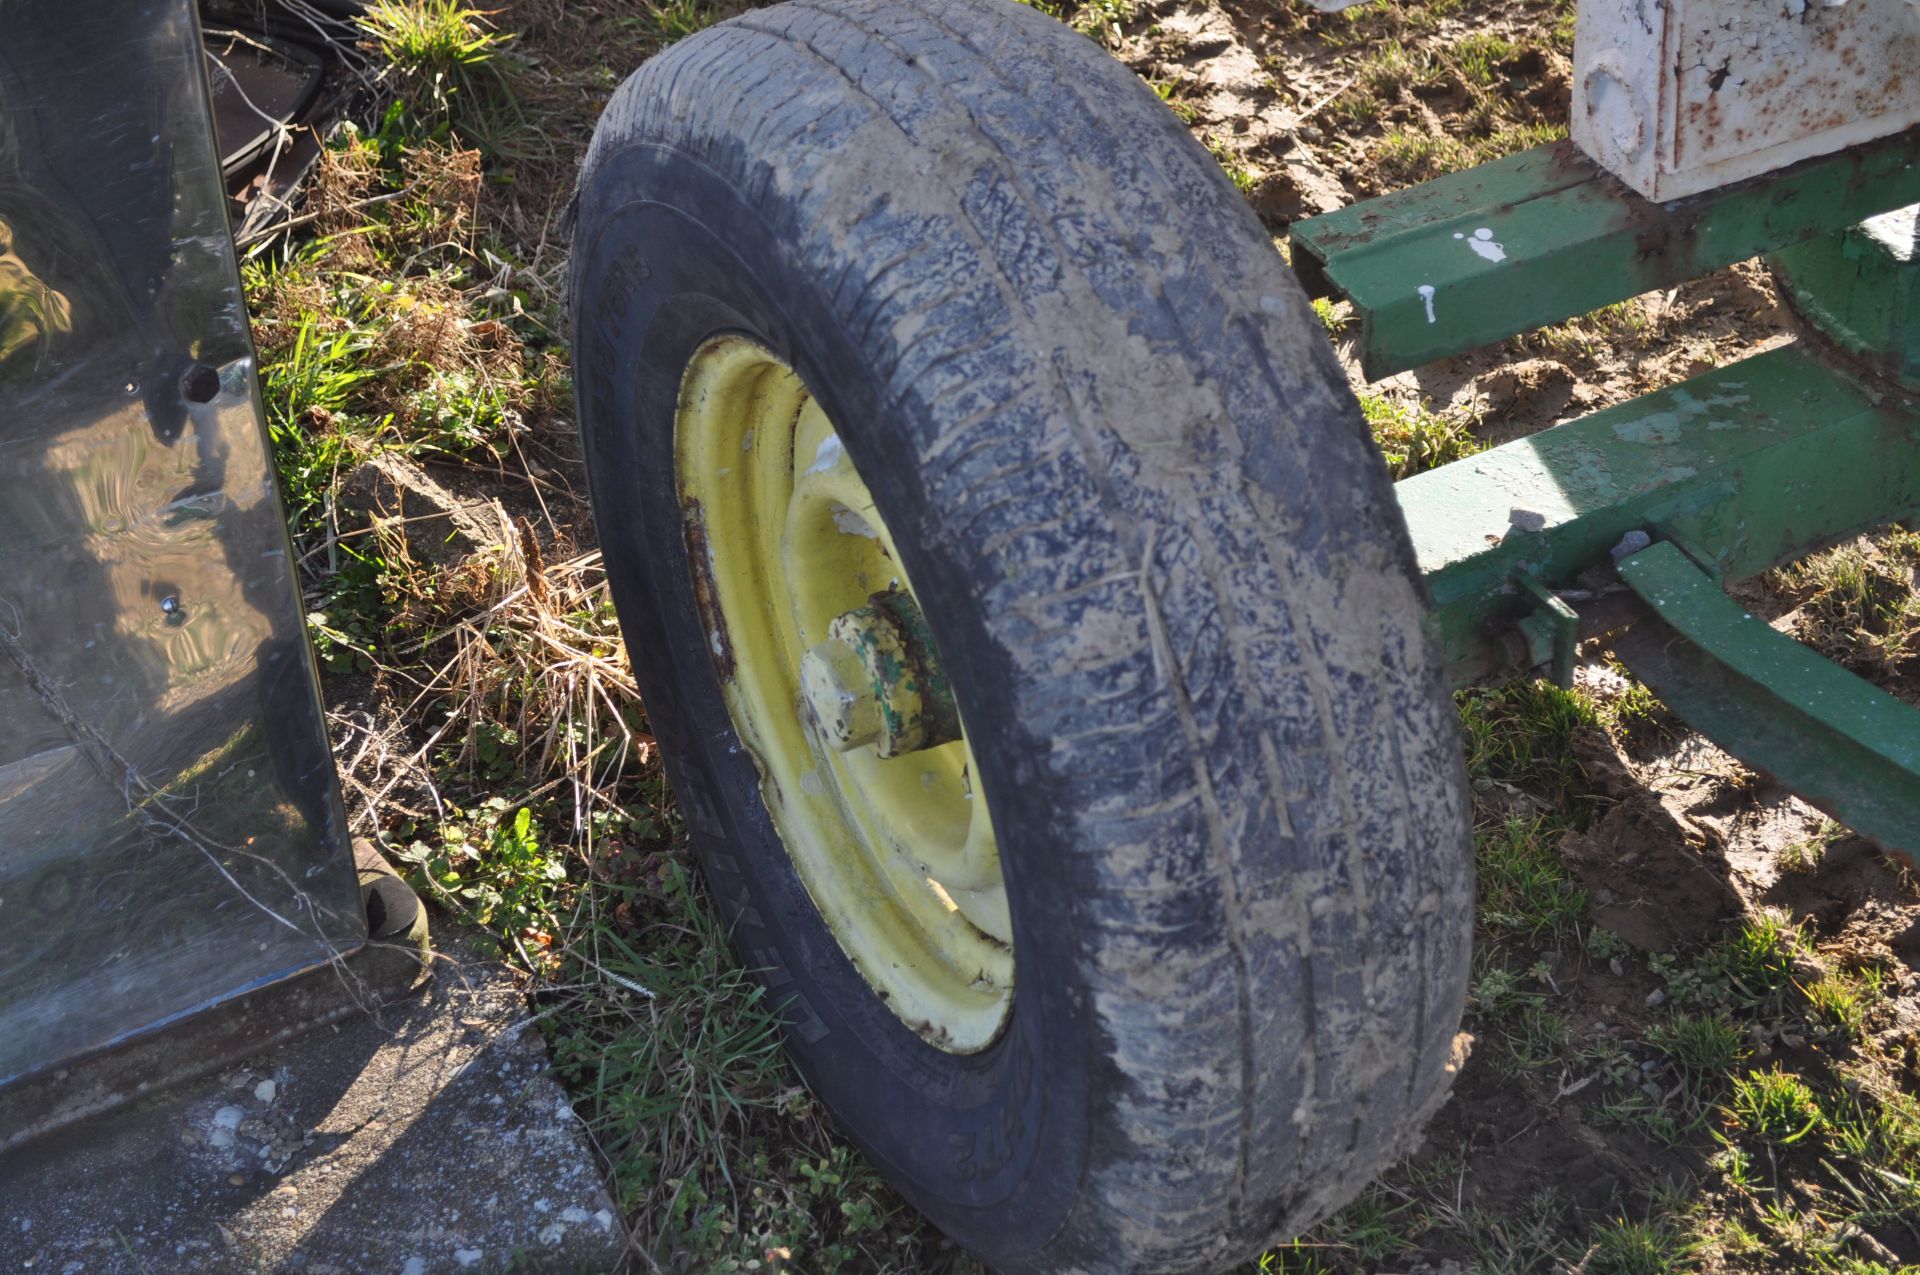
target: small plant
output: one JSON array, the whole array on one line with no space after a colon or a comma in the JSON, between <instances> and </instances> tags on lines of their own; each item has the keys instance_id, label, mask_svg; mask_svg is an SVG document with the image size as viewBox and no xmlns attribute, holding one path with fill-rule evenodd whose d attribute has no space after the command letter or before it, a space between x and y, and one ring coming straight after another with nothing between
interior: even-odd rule
<instances>
[{"instance_id":1,"label":"small plant","mask_svg":"<svg viewBox=\"0 0 1920 1275\"><path fill-rule=\"evenodd\" d=\"M1473 148L1449 136L1395 129L1388 133L1374 152L1374 160L1383 181L1390 185L1407 185L1469 167L1475 162Z\"/></svg>"},{"instance_id":2,"label":"small plant","mask_svg":"<svg viewBox=\"0 0 1920 1275\"><path fill-rule=\"evenodd\" d=\"M442 824L434 841L415 841L398 856L416 869L414 877L443 902L471 916L476 923L513 935L550 928L557 886L567 879L565 864L559 854L550 852L528 806L515 807L502 797L490 797L467 817Z\"/></svg>"},{"instance_id":3,"label":"small plant","mask_svg":"<svg viewBox=\"0 0 1920 1275\"><path fill-rule=\"evenodd\" d=\"M1065 23L1105 45L1112 45L1118 42L1125 24L1131 22L1135 15L1134 0L1019 0L1017 1Z\"/></svg>"},{"instance_id":4,"label":"small plant","mask_svg":"<svg viewBox=\"0 0 1920 1275\"><path fill-rule=\"evenodd\" d=\"M1592 700L1579 690L1563 690L1545 681L1517 682L1492 690L1462 692L1457 698L1467 748L1468 772L1476 779L1517 789L1535 797L1573 826L1583 826L1600 807L1602 797L1570 748L1575 732L1598 727L1598 716Z\"/></svg>"},{"instance_id":5,"label":"small plant","mask_svg":"<svg viewBox=\"0 0 1920 1275\"><path fill-rule=\"evenodd\" d=\"M1193 103L1181 100L1178 95L1181 86L1179 80L1155 80L1149 82L1155 93L1183 123L1190 126L1198 120L1199 110Z\"/></svg>"},{"instance_id":6,"label":"small plant","mask_svg":"<svg viewBox=\"0 0 1920 1275\"><path fill-rule=\"evenodd\" d=\"M1665 1055L1691 1077L1708 1081L1724 1081L1745 1058L1749 1051L1744 1035L1725 1015L1716 1013L1708 1015L1679 1014L1650 1028L1646 1034L1647 1043Z\"/></svg>"},{"instance_id":7,"label":"small plant","mask_svg":"<svg viewBox=\"0 0 1920 1275\"><path fill-rule=\"evenodd\" d=\"M1323 297L1312 300L1311 304L1316 316L1330 336L1339 337L1352 324L1354 316L1351 304L1343 299Z\"/></svg>"},{"instance_id":8,"label":"small plant","mask_svg":"<svg viewBox=\"0 0 1920 1275\"><path fill-rule=\"evenodd\" d=\"M1118 42L1125 24L1133 20L1134 12L1133 0L1082 0L1070 23L1076 30L1108 46Z\"/></svg>"},{"instance_id":9,"label":"small plant","mask_svg":"<svg viewBox=\"0 0 1920 1275\"><path fill-rule=\"evenodd\" d=\"M1616 958L1623 957L1631 950L1627 942L1614 931L1601 926L1590 926L1587 931L1582 945L1590 957L1603 962L1609 962Z\"/></svg>"},{"instance_id":10,"label":"small plant","mask_svg":"<svg viewBox=\"0 0 1920 1275\"><path fill-rule=\"evenodd\" d=\"M1645 684L1633 678L1625 666L1614 665L1613 669L1625 678L1623 689L1597 706L1597 712L1601 722L1623 746L1630 746L1665 735L1671 720L1670 712Z\"/></svg>"},{"instance_id":11,"label":"small plant","mask_svg":"<svg viewBox=\"0 0 1920 1275\"><path fill-rule=\"evenodd\" d=\"M1430 59L1423 53L1411 52L1399 41L1390 39L1363 61L1357 72L1357 79L1376 98L1390 100L1398 96L1403 90L1429 81L1434 74Z\"/></svg>"},{"instance_id":12,"label":"small plant","mask_svg":"<svg viewBox=\"0 0 1920 1275\"><path fill-rule=\"evenodd\" d=\"M1454 413L1434 413L1426 404L1410 404L1383 396L1361 395L1361 408L1394 478L1403 479L1479 452L1484 445L1473 435L1471 420Z\"/></svg>"},{"instance_id":13,"label":"small plant","mask_svg":"<svg viewBox=\"0 0 1920 1275\"><path fill-rule=\"evenodd\" d=\"M1804 948L1800 929L1773 912L1763 912L1756 917L1743 923L1717 946L1714 956L1730 978L1750 995L1756 996L1778 991L1791 984L1795 963Z\"/></svg>"},{"instance_id":14,"label":"small plant","mask_svg":"<svg viewBox=\"0 0 1920 1275\"><path fill-rule=\"evenodd\" d=\"M1470 991L1470 1006L1474 1012L1486 1017L1497 1018L1509 1016L1529 1006L1538 1004L1541 999L1538 993L1527 990L1525 976L1503 966L1490 965L1476 974Z\"/></svg>"},{"instance_id":15,"label":"small plant","mask_svg":"<svg viewBox=\"0 0 1920 1275\"><path fill-rule=\"evenodd\" d=\"M1455 42L1448 51L1449 56L1468 82L1482 88L1491 87L1499 77L1499 66L1514 59L1522 52L1520 47L1504 37L1494 33L1472 33Z\"/></svg>"},{"instance_id":16,"label":"small plant","mask_svg":"<svg viewBox=\"0 0 1920 1275\"><path fill-rule=\"evenodd\" d=\"M1805 987L1809 1019L1820 1034L1849 1041L1858 1039L1863 1031L1867 1014L1881 996L1883 976L1879 969L1870 967L1853 976L1831 972Z\"/></svg>"},{"instance_id":17,"label":"small plant","mask_svg":"<svg viewBox=\"0 0 1920 1275\"><path fill-rule=\"evenodd\" d=\"M1681 1270L1690 1246L1676 1229L1664 1220L1636 1222L1617 1217L1592 1234L1590 1254L1581 1264L1581 1268L1592 1275L1673 1275Z\"/></svg>"},{"instance_id":18,"label":"small plant","mask_svg":"<svg viewBox=\"0 0 1920 1275\"><path fill-rule=\"evenodd\" d=\"M431 121L445 121L476 140L497 141L499 129L489 116L510 94L497 57L510 38L492 28L487 14L452 0L373 0L357 19L377 54L393 69L401 96Z\"/></svg>"},{"instance_id":19,"label":"small plant","mask_svg":"<svg viewBox=\"0 0 1920 1275\"><path fill-rule=\"evenodd\" d=\"M1589 902L1586 893L1575 885L1553 849L1553 831L1546 818L1513 818L1480 837L1476 859L1482 924L1497 935L1530 939L1555 938L1571 932L1585 914Z\"/></svg>"},{"instance_id":20,"label":"small plant","mask_svg":"<svg viewBox=\"0 0 1920 1275\"><path fill-rule=\"evenodd\" d=\"M1242 162L1240 158L1229 146L1215 138L1207 138L1207 147L1237 190L1243 195L1249 194L1258 186L1259 177Z\"/></svg>"},{"instance_id":21,"label":"small plant","mask_svg":"<svg viewBox=\"0 0 1920 1275\"><path fill-rule=\"evenodd\" d=\"M1772 577L1777 587L1805 598L1797 617L1796 632L1831 657L1867 674L1900 671L1920 650L1920 592L1914 585L1920 570L1920 532L1893 530L1837 547L1779 570Z\"/></svg>"},{"instance_id":22,"label":"small plant","mask_svg":"<svg viewBox=\"0 0 1920 1275\"><path fill-rule=\"evenodd\" d=\"M727 15L727 7L712 0L643 0L640 13L623 17L621 22L635 25L663 46L697 33Z\"/></svg>"},{"instance_id":23,"label":"small plant","mask_svg":"<svg viewBox=\"0 0 1920 1275\"><path fill-rule=\"evenodd\" d=\"M1732 1123L1741 1131L1774 1146L1784 1147L1798 1142L1819 1127L1823 1115L1816 1095L1803 1079L1777 1067L1740 1077L1735 1080L1728 1108Z\"/></svg>"}]
</instances>

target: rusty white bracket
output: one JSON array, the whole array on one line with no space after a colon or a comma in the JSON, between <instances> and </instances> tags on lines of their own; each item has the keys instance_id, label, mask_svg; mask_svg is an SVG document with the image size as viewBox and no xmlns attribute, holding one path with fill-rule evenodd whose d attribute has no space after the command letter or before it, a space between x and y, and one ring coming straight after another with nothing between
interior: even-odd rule
<instances>
[{"instance_id":1,"label":"rusty white bracket","mask_svg":"<svg viewBox=\"0 0 1920 1275\"><path fill-rule=\"evenodd\" d=\"M1666 203L1920 125L1920 0L1580 0L1577 16L1571 134L1579 148L1643 196Z\"/></svg>"},{"instance_id":2,"label":"rusty white bracket","mask_svg":"<svg viewBox=\"0 0 1920 1275\"><path fill-rule=\"evenodd\" d=\"M1710 190L1920 125L1920 0L1578 0L1571 134L1580 149L1642 196L1663 203ZM1345 9L1359 0L1308 0L1323 12Z\"/></svg>"}]
</instances>

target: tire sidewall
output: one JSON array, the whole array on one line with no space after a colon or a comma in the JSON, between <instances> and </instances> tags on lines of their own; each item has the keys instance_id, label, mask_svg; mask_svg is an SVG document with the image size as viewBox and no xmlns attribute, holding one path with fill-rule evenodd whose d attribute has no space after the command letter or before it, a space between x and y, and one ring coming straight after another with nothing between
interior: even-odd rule
<instances>
[{"instance_id":1,"label":"tire sidewall","mask_svg":"<svg viewBox=\"0 0 1920 1275\"><path fill-rule=\"evenodd\" d=\"M1086 1169L1097 1082L1088 1007L1071 929L1072 855L1037 775L1036 745L1014 720L1015 669L988 635L966 560L933 537L911 429L885 395L887 351L857 341L789 248L802 238L774 199L761 208L696 158L659 143L638 143L598 156L583 185L573 267L578 406L601 545L634 667L691 839L740 955L783 1007L788 1045L816 1093L917 1208L999 1264L1039 1251L1070 1214ZM1017 988L1008 1024L995 1044L973 1056L950 1055L922 1041L876 996L825 927L781 844L761 792L759 772L728 717L688 561L674 459L673 422L682 373L699 344L722 331L750 335L794 367L830 417L896 538L966 718L1000 845L1015 936Z\"/></svg>"}]
</instances>

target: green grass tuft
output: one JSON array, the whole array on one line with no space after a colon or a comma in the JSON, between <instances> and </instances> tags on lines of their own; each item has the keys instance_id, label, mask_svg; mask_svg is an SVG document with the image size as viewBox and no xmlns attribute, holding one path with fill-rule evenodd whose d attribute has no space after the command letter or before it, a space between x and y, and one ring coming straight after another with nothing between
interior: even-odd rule
<instances>
[{"instance_id":1,"label":"green grass tuft","mask_svg":"<svg viewBox=\"0 0 1920 1275\"><path fill-rule=\"evenodd\" d=\"M1784 1147L1800 1141L1820 1127L1823 1117L1818 1098L1806 1080L1777 1066L1735 1079L1727 1109L1732 1123L1739 1132L1773 1146Z\"/></svg>"},{"instance_id":2,"label":"green grass tuft","mask_svg":"<svg viewBox=\"0 0 1920 1275\"><path fill-rule=\"evenodd\" d=\"M1484 447L1472 431L1472 421L1455 413L1434 413L1429 407L1365 393L1359 397L1363 414L1395 480L1403 479L1479 452Z\"/></svg>"}]
</instances>

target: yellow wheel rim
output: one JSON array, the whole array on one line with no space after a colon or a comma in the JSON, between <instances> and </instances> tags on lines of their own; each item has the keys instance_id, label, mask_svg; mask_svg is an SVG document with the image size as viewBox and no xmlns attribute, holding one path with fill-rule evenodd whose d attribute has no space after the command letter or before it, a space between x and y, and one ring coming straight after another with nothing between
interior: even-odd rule
<instances>
[{"instance_id":1,"label":"yellow wheel rim","mask_svg":"<svg viewBox=\"0 0 1920 1275\"><path fill-rule=\"evenodd\" d=\"M952 740L882 757L885 745L848 746L848 735L828 729L817 683L802 684L803 659L846 631L847 617L866 614L883 598L900 599L917 620L917 605L891 536L825 412L790 367L758 343L738 335L712 338L695 353L683 377L675 420L677 482L704 622L732 721L760 771L762 797L797 873L827 927L862 975L899 1018L929 1042L952 1053L972 1053L989 1046L1006 1020L1014 988L1011 924L995 838L971 751L955 713ZM894 722L891 701L866 708Z\"/></svg>"}]
</instances>

